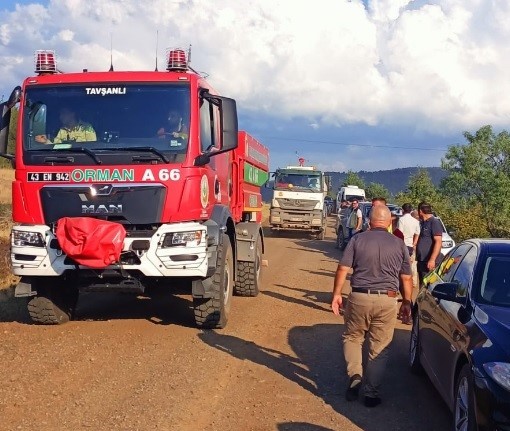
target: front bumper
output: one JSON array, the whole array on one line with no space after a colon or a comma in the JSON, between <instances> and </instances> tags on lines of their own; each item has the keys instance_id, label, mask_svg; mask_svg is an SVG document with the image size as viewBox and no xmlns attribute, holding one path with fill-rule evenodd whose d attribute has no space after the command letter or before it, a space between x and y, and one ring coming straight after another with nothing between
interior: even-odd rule
<instances>
[{"instance_id":1,"label":"front bumper","mask_svg":"<svg viewBox=\"0 0 510 431\"><path fill-rule=\"evenodd\" d=\"M208 246L207 228L201 224L193 222L161 225L151 237L138 237L131 235L124 239L123 253L130 253L134 258L135 263L122 263L122 269L128 271L137 271L148 277L206 277L208 272L208 261L212 254L216 252L216 246ZM12 229L40 233L45 243L45 247L11 245L11 262L13 273L19 276L59 276L70 270L91 269L82 265L78 265L64 254L58 245L58 241L48 225L20 225ZM187 246L161 247L165 234L203 230L201 243L193 247ZM135 246L137 241L145 241L148 246L144 251ZM118 268L120 265L113 265L108 268Z\"/></svg>"},{"instance_id":2,"label":"front bumper","mask_svg":"<svg viewBox=\"0 0 510 431\"><path fill-rule=\"evenodd\" d=\"M474 387L477 423L480 431L510 431L510 392L505 390L482 371L476 368L474 375Z\"/></svg>"},{"instance_id":3,"label":"front bumper","mask_svg":"<svg viewBox=\"0 0 510 431\"><path fill-rule=\"evenodd\" d=\"M272 208L270 211L270 217L269 221L271 226L273 229L292 230L303 230L322 231L324 228L324 213L320 210L309 211L289 210L284 210L277 208Z\"/></svg>"}]
</instances>

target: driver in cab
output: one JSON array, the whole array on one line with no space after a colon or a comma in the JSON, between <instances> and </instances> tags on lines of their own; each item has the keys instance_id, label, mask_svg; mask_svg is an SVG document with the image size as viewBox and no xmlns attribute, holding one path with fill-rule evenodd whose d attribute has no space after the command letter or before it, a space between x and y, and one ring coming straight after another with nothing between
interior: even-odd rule
<instances>
[{"instance_id":1,"label":"driver in cab","mask_svg":"<svg viewBox=\"0 0 510 431\"><path fill-rule=\"evenodd\" d=\"M309 187L317 191L320 191L320 183L318 178L313 178L308 181L308 187Z\"/></svg>"},{"instance_id":2,"label":"driver in cab","mask_svg":"<svg viewBox=\"0 0 510 431\"><path fill-rule=\"evenodd\" d=\"M47 135L35 135L35 141L44 144L56 144L70 142L80 142L97 141L96 133L94 129L90 124L77 119L75 112L69 108L65 107L60 110L59 116L62 126L55 137L53 142L48 139Z\"/></svg>"},{"instance_id":3,"label":"driver in cab","mask_svg":"<svg viewBox=\"0 0 510 431\"><path fill-rule=\"evenodd\" d=\"M157 131L157 135L161 138L168 136L184 140L188 139L188 127L184 124L183 119L179 112L176 110L170 110L168 114L167 120L167 124L163 127L162 127Z\"/></svg>"}]
</instances>

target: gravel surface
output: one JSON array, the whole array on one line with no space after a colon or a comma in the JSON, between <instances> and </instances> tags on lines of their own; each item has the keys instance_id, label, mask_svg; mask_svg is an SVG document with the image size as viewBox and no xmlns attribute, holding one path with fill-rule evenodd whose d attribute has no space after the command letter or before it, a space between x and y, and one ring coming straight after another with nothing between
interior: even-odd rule
<instances>
[{"instance_id":1,"label":"gravel surface","mask_svg":"<svg viewBox=\"0 0 510 431\"><path fill-rule=\"evenodd\" d=\"M426 377L413 376L407 369L407 351L410 327L398 324L383 390L383 403L375 409L368 409L360 402L347 403L344 398L346 380L340 338L344 321L332 314L329 307L330 295L339 252L334 249L333 231L331 226L326 241L321 241L298 235L266 236L266 257L270 266L264 269L262 292L255 298L234 297L231 318L225 330L201 331L195 328L189 291L182 287L163 286L147 295L138 297L122 294L87 294L80 297L76 320L61 326L39 326L28 323L24 301L7 296L4 290L0 296L0 430L224 430L347 431L448 430L451 423L450 413Z\"/></svg>"}]
</instances>

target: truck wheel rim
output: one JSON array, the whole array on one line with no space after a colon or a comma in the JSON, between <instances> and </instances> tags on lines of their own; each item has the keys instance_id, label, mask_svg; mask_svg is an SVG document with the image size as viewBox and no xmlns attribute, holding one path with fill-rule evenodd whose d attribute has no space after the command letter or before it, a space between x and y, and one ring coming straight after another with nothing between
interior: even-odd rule
<instances>
[{"instance_id":1,"label":"truck wheel rim","mask_svg":"<svg viewBox=\"0 0 510 431\"><path fill-rule=\"evenodd\" d=\"M231 283L230 274L230 265L228 261L227 260L225 267L224 276L226 279L225 278L224 297L224 305L228 305L227 304L229 300Z\"/></svg>"},{"instance_id":2,"label":"truck wheel rim","mask_svg":"<svg viewBox=\"0 0 510 431\"><path fill-rule=\"evenodd\" d=\"M455 417L455 429L458 431L467 431L469 422L468 417L469 419L469 403L468 382L466 377L463 377L459 384L456 400Z\"/></svg>"},{"instance_id":3,"label":"truck wheel rim","mask_svg":"<svg viewBox=\"0 0 510 431\"><path fill-rule=\"evenodd\" d=\"M261 268L261 257L259 252L257 252L256 261L255 263L256 267L256 280L258 280L260 276Z\"/></svg>"}]
</instances>

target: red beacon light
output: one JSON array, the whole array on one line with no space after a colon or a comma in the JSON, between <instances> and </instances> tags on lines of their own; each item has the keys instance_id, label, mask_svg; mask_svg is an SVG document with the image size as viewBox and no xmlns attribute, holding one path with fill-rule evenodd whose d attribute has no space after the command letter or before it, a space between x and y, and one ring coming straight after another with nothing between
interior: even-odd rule
<instances>
[{"instance_id":1,"label":"red beacon light","mask_svg":"<svg viewBox=\"0 0 510 431\"><path fill-rule=\"evenodd\" d=\"M178 48L168 48L167 51L167 71L184 71L188 70L188 63L185 50Z\"/></svg>"},{"instance_id":2,"label":"red beacon light","mask_svg":"<svg viewBox=\"0 0 510 431\"><path fill-rule=\"evenodd\" d=\"M37 50L35 53L35 72L39 74L52 74L57 72L55 51L49 50Z\"/></svg>"}]
</instances>

